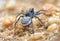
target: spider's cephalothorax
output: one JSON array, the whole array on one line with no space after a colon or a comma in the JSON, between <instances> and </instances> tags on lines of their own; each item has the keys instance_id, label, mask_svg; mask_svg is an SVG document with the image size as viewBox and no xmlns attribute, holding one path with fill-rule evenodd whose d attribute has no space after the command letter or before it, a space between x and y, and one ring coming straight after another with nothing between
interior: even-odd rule
<instances>
[{"instance_id":1,"label":"spider's cephalothorax","mask_svg":"<svg viewBox=\"0 0 60 41\"><path fill-rule=\"evenodd\" d=\"M30 8L28 11L27 10L25 14L20 13L23 15L21 15L19 14L16 18L15 26L16 24L20 19L21 21L21 25L23 26L27 26L32 23L32 18L34 17L38 18L38 21L39 19L42 25L42 22L36 15L44 13L43 10L35 11L34 12L34 8Z\"/></svg>"}]
</instances>

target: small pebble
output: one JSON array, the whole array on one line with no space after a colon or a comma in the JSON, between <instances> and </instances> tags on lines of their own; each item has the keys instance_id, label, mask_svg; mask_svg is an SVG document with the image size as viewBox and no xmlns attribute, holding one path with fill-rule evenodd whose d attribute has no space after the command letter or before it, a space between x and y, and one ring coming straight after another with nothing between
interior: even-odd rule
<instances>
[{"instance_id":1,"label":"small pebble","mask_svg":"<svg viewBox=\"0 0 60 41\"><path fill-rule=\"evenodd\" d=\"M14 18L12 17L6 17L3 21L3 25L9 27L7 26L11 26L13 24L14 20Z\"/></svg>"}]
</instances>

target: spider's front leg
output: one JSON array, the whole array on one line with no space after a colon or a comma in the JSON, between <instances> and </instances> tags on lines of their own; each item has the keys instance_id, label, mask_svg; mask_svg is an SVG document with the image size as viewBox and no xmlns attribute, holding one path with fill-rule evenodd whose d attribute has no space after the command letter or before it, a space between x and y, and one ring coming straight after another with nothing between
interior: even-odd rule
<instances>
[{"instance_id":1,"label":"spider's front leg","mask_svg":"<svg viewBox=\"0 0 60 41\"><path fill-rule=\"evenodd\" d=\"M17 15L15 20L14 27L15 27L20 18L21 17L25 14L23 14L24 12L22 9L21 12Z\"/></svg>"},{"instance_id":2,"label":"spider's front leg","mask_svg":"<svg viewBox=\"0 0 60 41\"><path fill-rule=\"evenodd\" d=\"M17 22L21 19L19 18L24 16L22 15L20 15L16 17L14 25L16 27Z\"/></svg>"},{"instance_id":3,"label":"spider's front leg","mask_svg":"<svg viewBox=\"0 0 60 41\"><path fill-rule=\"evenodd\" d=\"M20 19L20 18L24 16L23 12L24 13L23 9L21 12L22 13L20 13L16 16L15 21L13 25L14 29L15 27L14 32L14 36L16 33L16 25Z\"/></svg>"},{"instance_id":4,"label":"spider's front leg","mask_svg":"<svg viewBox=\"0 0 60 41\"><path fill-rule=\"evenodd\" d=\"M16 26L18 22L22 16L23 15L20 15L16 17L15 22L13 26L14 26L14 36L16 33L16 28L17 30Z\"/></svg>"}]
</instances>

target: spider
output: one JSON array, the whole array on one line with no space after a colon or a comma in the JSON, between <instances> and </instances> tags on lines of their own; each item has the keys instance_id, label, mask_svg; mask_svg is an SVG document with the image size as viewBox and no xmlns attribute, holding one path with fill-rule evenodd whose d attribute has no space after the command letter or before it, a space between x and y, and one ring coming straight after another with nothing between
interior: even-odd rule
<instances>
[{"instance_id":1,"label":"spider","mask_svg":"<svg viewBox=\"0 0 60 41\"><path fill-rule=\"evenodd\" d=\"M15 27L17 23L20 19L21 21L21 25L25 27L26 26L30 25L32 23L32 19L33 17L38 18L38 19L41 23L42 26L43 24L43 23L40 18L35 15L42 14L43 13L44 15L44 10L34 11L34 8L30 8L28 11L27 10L25 14L21 13L22 14L17 15L15 23ZM22 12L23 12L23 11L22 10Z\"/></svg>"}]
</instances>

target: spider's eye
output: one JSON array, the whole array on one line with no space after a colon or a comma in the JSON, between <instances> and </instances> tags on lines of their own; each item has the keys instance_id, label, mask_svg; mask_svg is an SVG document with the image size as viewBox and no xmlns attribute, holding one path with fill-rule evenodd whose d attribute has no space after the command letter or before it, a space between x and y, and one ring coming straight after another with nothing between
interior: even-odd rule
<instances>
[{"instance_id":1,"label":"spider's eye","mask_svg":"<svg viewBox=\"0 0 60 41\"><path fill-rule=\"evenodd\" d=\"M30 16L30 13L26 13L28 14L25 14L25 16Z\"/></svg>"},{"instance_id":2,"label":"spider's eye","mask_svg":"<svg viewBox=\"0 0 60 41\"><path fill-rule=\"evenodd\" d=\"M33 13L31 12L34 12L34 8L30 8L29 11L29 12Z\"/></svg>"}]
</instances>

